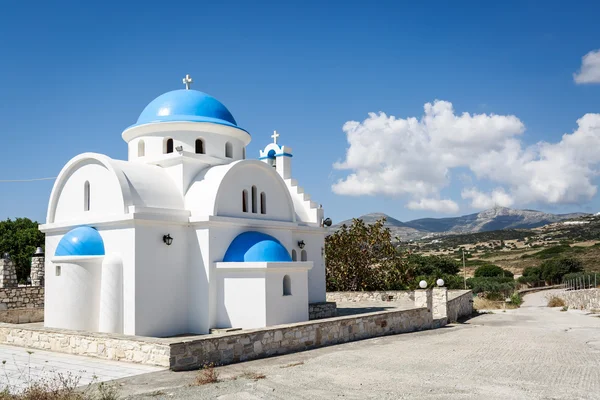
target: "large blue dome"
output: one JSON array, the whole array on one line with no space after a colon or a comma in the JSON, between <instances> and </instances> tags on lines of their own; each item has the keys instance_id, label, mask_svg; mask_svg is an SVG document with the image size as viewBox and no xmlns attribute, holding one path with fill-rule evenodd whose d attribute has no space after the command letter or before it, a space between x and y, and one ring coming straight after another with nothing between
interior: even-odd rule
<instances>
[{"instance_id":1,"label":"large blue dome","mask_svg":"<svg viewBox=\"0 0 600 400\"><path fill-rule=\"evenodd\" d=\"M168 92L161 95L148 104L139 117L136 125L158 122L185 121L188 122L207 122L235 127L238 127L234 118L227 108L219 101L213 97L200 91L182 89Z\"/></svg>"},{"instance_id":2,"label":"large blue dome","mask_svg":"<svg viewBox=\"0 0 600 400\"><path fill-rule=\"evenodd\" d=\"M232 241L223 258L223 262L288 262L292 261L290 256L285 247L276 239L269 235L254 231L249 231L239 235Z\"/></svg>"},{"instance_id":3,"label":"large blue dome","mask_svg":"<svg viewBox=\"0 0 600 400\"><path fill-rule=\"evenodd\" d=\"M103 240L98 231L92 227L82 226L73 229L66 233L60 241L55 252L55 256L101 256L105 255L105 250Z\"/></svg>"}]
</instances>

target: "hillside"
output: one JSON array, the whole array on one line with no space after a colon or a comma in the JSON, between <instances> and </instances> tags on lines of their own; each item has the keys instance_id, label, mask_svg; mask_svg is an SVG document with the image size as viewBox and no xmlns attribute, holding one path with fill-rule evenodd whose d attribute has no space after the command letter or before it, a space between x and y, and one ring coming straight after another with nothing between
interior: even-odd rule
<instances>
[{"instance_id":1,"label":"hillside","mask_svg":"<svg viewBox=\"0 0 600 400\"><path fill-rule=\"evenodd\" d=\"M369 224L383 217L386 217L386 226L390 228L393 234L404 241L420 239L420 238L442 236L452 234L467 234L479 232L486 232L509 229L530 229L544 226L562 221L588 215L583 213L563 214L553 214L532 210L517 210L504 207L496 207L478 213L449 218L426 218L403 222L382 213L372 213L357 217ZM352 220L347 220L339 223L335 227L352 224Z\"/></svg>"}]
</instances>

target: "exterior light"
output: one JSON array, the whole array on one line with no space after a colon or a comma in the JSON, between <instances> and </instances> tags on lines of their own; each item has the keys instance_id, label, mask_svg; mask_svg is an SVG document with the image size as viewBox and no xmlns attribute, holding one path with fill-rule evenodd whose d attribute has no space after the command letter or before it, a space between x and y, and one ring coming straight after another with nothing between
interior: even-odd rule
<instances>
[{"instance_id":1,"label":"exterior light","mask_svg":"<svg viewBox=\"0 0 600 400\"><path fill-rule=\"evenodd\" d=\"M28 276L27 279L27 285L31 285L32 284L31 277Z\"/></svg>"},{"instance_id":2,"label":"exterior light","mask_svg":"<svg viewBox=\"0 0 600 400\"><path fill-rule=\"evenodd\" d=\"M37 247L36 252L35 250L34 256L39 256L37 257L44 256L44 252L42 248L43 247Z\"/></svg>"},{"instance_id":3,"label":"exterior light","mask_svg":"<svg viewBox=\"0 0 600 400\"><path fill-rule=\"evenodd\" d=\"M4 253L2 258L8 260L10 260L10 256L8 252L6 252Z\"/></svg>"},{"instance_id":4,"label":"exterior light","mask_svg":"<svg viewBox=\"0 0 600 400\"><path fill-rule=\"evenodd\" d=\"M163 242L168 246L172 245L173 239L169 234L163 236Z\"/></svg>"},{"instance_id":5,"label":"exterior light","mask_svg":"<svg viewBox=\"0 0 600 400\"><path fill-rule=\"evenodd\" d=\"M427 282L425 280L421 280L419 283L419 287L422 289L425 289L427 286Z\"/></svg>"},{"instance_id":6,"label":"exterior light","mask_svg":"<svg viewBox=\"0 0 600 400\"><path fill-rule=\"evenodd\" d=\"M298 241L298 246L301 250L302 249L305 247L305 244L303 240L299 240L301 241Z\"/></svg>"},{"instance_id":7,"label":"exterior light","mask_svg":"<svg viewBox=\"0 0 600 400\"><path fill-rule=\"evenodd\" d=\"M323 225L329 227L332 225L332 220L329 218L325 218L323 222Z\"/></svg>"},{"instance_id":8,"label":"exterior light","mask_svg":"<svg viewBox=\"0 0 600 400\"><path fill-rule=\"evenodd\" d=\"M445 282L444 281L444 280L440 278L440 280L439 278L436 282L439 287L443 287Z\"/></svg>"},{"instance_id":9,"label":"exterior light","mask_svg":"<svg viewBox=\"0 0 600 400\"><path fill-rule=\"evenodd\" d=\"M183 151L183 147L180 145L181 146L177 146L175 149L176 151L181 153Z\"/></svg>"}]
</instances>

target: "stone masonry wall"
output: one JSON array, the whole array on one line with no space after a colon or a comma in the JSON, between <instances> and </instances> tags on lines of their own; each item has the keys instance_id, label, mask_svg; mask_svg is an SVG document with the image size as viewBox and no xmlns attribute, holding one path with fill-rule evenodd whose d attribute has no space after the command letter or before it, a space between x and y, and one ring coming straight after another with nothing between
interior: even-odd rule
<instances>
[{"instance_id":1,"label":"stone masonry wall","mask_svg":"<svg viewBox=\"0 0 600 400\"><path fill-rule=\"evenodd\" d=\"M0 288L5 288L16 287L18 283L17 280L16 269L13 262L8 258L2 258L0 261Z\"/></svg>"},{"instance_id":2,"label":"stone masonry wall","mask_svg":"<svg viewBox=\"0 0 600 400\"><path fill-rule=\"evenodd\" d=\"M30 326L23 328L12 324L0 323L0 343L31 348L71 354L75 354L120 361L126 361L168 367L169 363L169 345L166 339L159 339L122 335L94 333Z\"/></svg>"},{"instance_id":3,"label":"stone masonry wall","mask_svg":"<svg viewBox=\"0 0 600 400\"><path fill-rule=\"evenodd\" d=\"M471 290L462 290L458 291L449 291L448 293L447 314L449 322L455 322L462 317L468 316L472 314L473 310L473 295Z\"/></svg>"},{"instance_id":4,"label":"stone masonry wall","mask_svg":"<svg viewBox=\"0 0 600 400\"><path fill-rule=\"evenodd\" d=\"M357 291L355 292L327 292L326 297L328 302L338 302L336 303L348 302L383 301L397 301L401 302L406 301L414 301L414 291L374 291L370 292L366 291Z\"/></svg>"},{"instance_id":5,"label":"stone masonry wall","mask_svg":"<svg viewBox=\"0 0 600 400\"><path fill-rule=\"evenodd\" d=\"M32 286L44 286L45 257L43 256L34 256L32 258L30 275L31 281Z\"/></svg>"},{"instance_id":6,"label":"stone masonry wall","mask_svg":"<svg viewBox=\"0 0 600 400\"><path fill-rule=\"evenodd\" d=\"M44 305L44 287L26 286L21 287L5 288L0 289L0 311L3 310L23 308L39 308L43 309Z\"/></svg>"},{"instance_id":7,"label":"stone masonry wall","mask_svg":"<svg viewBox=\"0 0 600 400\"><path fill-rule=\"evenodd\" d=\"M581 290L575 290L563 291L551 294L563 299L569 308L584 310L600 310L600 289L583 289Z\"/></svg>"},{"instance_id":8,"label":"stone masonry wall","mask_svg":"<svg viewBox=\"0 0 600 400\"><path fill-rule=\"evenodd\" d=\"M326 318L337 317L337 308L335 302L322 302L320 303L313 303L309 304L309 320L313 320Z\"/></svg>"}]
</instances>

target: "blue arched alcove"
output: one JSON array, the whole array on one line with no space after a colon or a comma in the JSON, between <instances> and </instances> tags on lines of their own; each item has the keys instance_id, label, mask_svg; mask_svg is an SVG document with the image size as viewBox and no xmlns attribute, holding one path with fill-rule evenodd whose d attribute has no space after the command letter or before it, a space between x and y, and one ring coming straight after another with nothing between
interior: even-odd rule
<instances>
[{"instance_id":1,"label":"blue arched alcove","mask_svg":"<svg viewBox=\"0 0 600 400\"><path fill-rule=\"evenodd\" d=\"M66 233L60 241L55 252L55 256L101 256L105 255L105 250L103 240L100 234L95 228L84 226L80 227L77 227Z\"/></svg>"},{"instance_id":2,"label":"blue arched alcove","mask_svg":"<svg viewBox=\"0 0 600 400\"><path fill-rule=\"evenodd\" d=\"M249 231L239 235L232 241L227 250L223 259L224 262L288 262L292 261L290 256L286 249L278 240L271 236L266 234L254 231Z\"/></svg>"}]
</instances>

